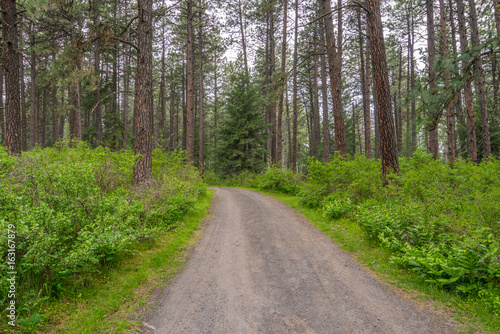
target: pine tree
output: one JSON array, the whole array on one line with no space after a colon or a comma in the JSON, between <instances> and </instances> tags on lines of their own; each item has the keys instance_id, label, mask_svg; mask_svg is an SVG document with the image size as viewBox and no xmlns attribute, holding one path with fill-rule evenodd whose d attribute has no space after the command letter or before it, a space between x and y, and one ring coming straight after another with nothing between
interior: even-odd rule
<instances>
[{"instance_id":1,"label":"pine tree","mask_svg":"<svg viewBox=\"0 0 500 334\"><path fill-rule=\"evenodd\" d=\"M237 174L245 170L253 172L261 172L265 167L264 157L267 151L265 134L267 127L264 121L264 116L260 108L258 89L254 84L250 83L248 77L244 74L238 74L232 84L231 82L232 90L228 93L225 120L223 120L219 133L217 152L216 170L219 175Z\"/></svg>"}]
</instances>

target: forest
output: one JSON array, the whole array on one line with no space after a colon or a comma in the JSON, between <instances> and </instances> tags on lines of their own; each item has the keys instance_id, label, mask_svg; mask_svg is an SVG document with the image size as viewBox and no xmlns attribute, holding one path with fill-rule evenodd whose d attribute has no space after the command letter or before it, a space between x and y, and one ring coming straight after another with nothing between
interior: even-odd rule
<instances>
[{"instance_id":1,"label":"forest","mask_svg":"<svg viewBox=\"0 0 500 334\"><path fill-rule=\"evenodd\" d=\"M500 313L500 124L499 120L500 56L500 0L231 0L133 0L1 0L0 127L0 253L8 259L10 239L16 238L17 287L23 292L18 324L27 329L44 321L40 307L51 300L76 295L80 287L89 287L92 275L125 258L133 244L182 229L182 218L207 196L207 185L248 187L297 197L301 207L319 211L327 221L347 221L360 227L360 234L372 245L390 253L390 262L419 276L421 280L476 306L468 311L476 315L487 309L491 318L476 320L489 328L500 328L500 321L492 319ZM0 306L8 305L9 286L0 286ZM8 264L3 260L1 280L7 279Z\"/></svg>"}]
</instances>

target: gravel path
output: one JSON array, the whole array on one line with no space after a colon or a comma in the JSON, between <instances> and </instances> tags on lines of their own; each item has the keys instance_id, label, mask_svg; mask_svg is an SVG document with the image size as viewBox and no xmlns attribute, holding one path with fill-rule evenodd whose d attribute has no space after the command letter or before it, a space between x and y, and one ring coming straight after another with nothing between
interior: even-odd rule
<instances>
[{"instance_id":1,"label":"gravel path","mask_svg":"<svg viewBox=\"0 0 500 334\"><path fill-rule=\"evenodd\" d=\"M400 298L391 290L374 279L302 216L277 200L252 191L237 189L215 188L215 197L210 220L184 269L166 290L161 298L157 312L143 327L142 333L222 333L229 334L262 333L433 333L456 333L449 320L439 320L439 315L421 309L412 302Z\"/></svg>"}]
</instances>

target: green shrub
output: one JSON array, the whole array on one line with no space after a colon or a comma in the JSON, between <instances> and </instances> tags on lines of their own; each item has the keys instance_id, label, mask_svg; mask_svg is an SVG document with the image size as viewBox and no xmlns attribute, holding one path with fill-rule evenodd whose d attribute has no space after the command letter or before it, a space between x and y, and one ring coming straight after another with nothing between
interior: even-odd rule
<instances>
[{"instance_id":1,"label":"green shrub","mask_svg":"<svg viewBox=\"0 0 500 334\"><path fill-rule=\"evenodd\" d=\"M192 165L185 165L185 153L164 153L159 150L153 151L153 177L147 185L132 186L133 169L137 159L131 150L110 151L101 147L92 149L82 142L71 148L59 144L57 148L37 149L23 153L23 157L15 158L0 155L0 163L5 174L0 180L0 253L5 259L7 251L7 226L12 223L16 228L16 269L19 275L18 282L21 296L58 297L67 291L87 282L89 275L99 272L103 265L119 261L138 240L170 230L178 226L181 218L206 188L197 170ZM0 280L5 280L6 263L0 263ZM6 291L3 284L0 290L0 301L5 301Z\"/></svg>"},{"instance_id":2,"label":"green shrub","mask_svg":"<svg viewBox=\"0 0 500 334\"><path fill-rule=\"evenodd\" d=\"M324 200L323 205L323 216L332 219L337 219L342 217L346 215L350 212L352 208L352 204L350 198L344 199L339 199L329 196Z\"/></svg>"},{"instance_id":3,"label":"green shrub","mask_svg":"<svg viewBox=\"0 0 500 334\"><path fill-rule=\"evenodd\" d=\"M274 168L268 168L262 176L258 184L258 188L264 190L272 191L280 193L289 194L296 194L299 190L299 180L298 176L294 174L291 170L278 168L272 167Z\"/></svg>"}]
</instances>

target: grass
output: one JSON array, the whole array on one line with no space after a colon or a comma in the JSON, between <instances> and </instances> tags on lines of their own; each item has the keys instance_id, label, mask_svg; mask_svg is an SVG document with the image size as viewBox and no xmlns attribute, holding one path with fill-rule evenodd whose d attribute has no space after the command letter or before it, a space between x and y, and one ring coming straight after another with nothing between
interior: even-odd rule
<instances>
[{"instance_id":1,"label":"grass","mask_svg":"<svg viewBox=\"0 0 500 334\"><path fill-rule=\"evenodd\" d=\"M191 246L200 235L199 224L206 215L208 211L212 197L214 191L208 190L206 195L199 200L183 219L182 227L165 235L143 241L132 251L133 255L111 267L94 279L90 287L75 295L62 300L49 302L43 305L43 322L35 328L19 327L19 333L76 333L80 334L93 333L131 333L140 328L142 324L140 310L148 310L148 305L154 298L154 292L166 285L183 267Z\"/></svg>"},{"instance_id":2,"label":"grass","mask_svg":"<svg viewBox=\"0 0 500 334\"><path fill-rule=\"evenodd\" d=\"M271 196L283 202L306 217L323 233L329 237L346 252L351 253L357 262L372 273L379 280L396 287L402 298L411 299L418 303L421 307L450 315L460 323L457 327L461 333L500 333L500 319L486 309L484 304L469 301L451 292L446 291L428 283L418 275L411 271L396 266L390 262L390 252L375 245L368 240L358 224L351 217L343 218L333 221L323 217L320 210L307 208L300 204L297 196L286 195L257 190L266 195Z\"/></svg>"}]
</instances>

